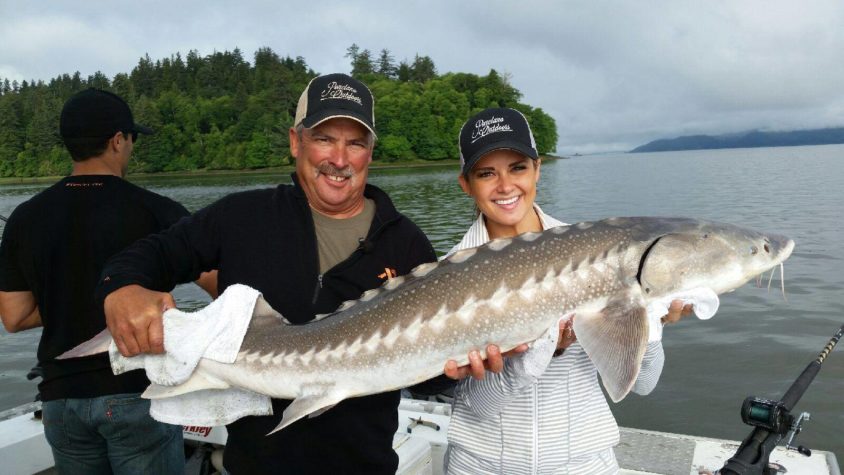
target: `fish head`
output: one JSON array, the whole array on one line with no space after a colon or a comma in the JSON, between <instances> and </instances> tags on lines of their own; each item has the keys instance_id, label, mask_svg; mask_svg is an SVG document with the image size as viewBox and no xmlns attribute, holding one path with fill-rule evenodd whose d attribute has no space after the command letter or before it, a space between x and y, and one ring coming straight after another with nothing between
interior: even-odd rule
<instances>
[{"instance_id":1,"label":"fish head","mask_svg":"<svg viewBox=\"0 0 844 475\"><path fill-rule=\"evenodd\" d=\"M695 221L685 223L651 240L641 257L637 276L646 297L658 297L680 291L703 287L711 289L718 294L734 290L755 277L780 264L789 257L794 247L794 241L784 236L762 233L736 226L720 223Z\"/></svg>"}]
</instances>

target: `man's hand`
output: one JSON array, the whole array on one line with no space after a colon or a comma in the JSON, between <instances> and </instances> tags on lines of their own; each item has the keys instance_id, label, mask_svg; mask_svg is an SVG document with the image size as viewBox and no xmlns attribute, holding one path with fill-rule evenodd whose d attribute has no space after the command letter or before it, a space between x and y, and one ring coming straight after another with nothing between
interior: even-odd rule
<instances>
[{"instance_id":1,"label":"man's hand","mask_svg":"<svg viewBox=\"0 0 844 475\"><path fill-rule=\"evenodd\" d=\"M468 354L469 364L462 366L458 366L457 362L453 360L449 360L446 364L444 370L445 375L452 379L459 380L471 376L479 380L483 379L487 370L497 373L503 369L504 363L503 358L522 353L528 349L528 344L522 344L507 352L502 354L498 346L493 344L489 344L486 349L487 353L487 360L482 359L479 350L473 350Z\"/></svg>"},{"instance_id":2,"label":"man's hand","mask_svg":"<svg viewBox=\"0 0 844 475\"><path fill-rule=\"evenodd\" d=\"M663 324L670 324L678 322L681 319L691 314L693 306L690 304L684 306L683 301L681 300L674 300L669 307L668 314L662 317L661 320Z\"/></svg>"},{"instance_id":3,"label":"man's hand","mask_svg":"<svg viewBox=\"0 0 844 475\"><path fill-rule=\"evenodd\" d=\"M164 353L164 344L162 315L168 308L175 308L175 301L170 293L153 291L137 285L130 285L121 288L109 294L104 301L104 308L107 326L122 356L134 356L140 353Z\"/></svg>"}]
</instances>

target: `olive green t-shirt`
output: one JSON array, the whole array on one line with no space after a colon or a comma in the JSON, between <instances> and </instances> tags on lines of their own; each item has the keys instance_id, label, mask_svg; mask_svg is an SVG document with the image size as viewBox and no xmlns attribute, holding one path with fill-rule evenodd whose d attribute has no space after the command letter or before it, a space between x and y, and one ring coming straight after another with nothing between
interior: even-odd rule
<instances>
[{"instance_id":1,"label":"olive green t-shirt","mask_svg":"<svg viewBox=\"0 0 844 475\"><path fill-rule=\"evenodd\" d=\"M375 202L370 199L365 199L363 211L354 217L341 219L330 218L311 209L317 238L320 268L320 275L347 258L359 247L360 241L366 237L375 214Z\"/></svg>"}]
</instances>

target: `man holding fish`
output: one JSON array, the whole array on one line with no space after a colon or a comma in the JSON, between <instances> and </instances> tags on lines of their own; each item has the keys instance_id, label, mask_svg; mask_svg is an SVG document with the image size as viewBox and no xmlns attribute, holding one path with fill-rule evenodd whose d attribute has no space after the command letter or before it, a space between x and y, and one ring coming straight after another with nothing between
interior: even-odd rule
<instances>
[{"instance_id":1,"label":"man holding fish","mask_svg":"<svg viewBox=\"0 0 844 475\"><path fill-rule=\"evenodd\" d=\"M104 307L109 327L120 352L125 355L163 351L162 312L176 305L168 291L177 283L189 281L205 270L219 268L218 286L221 292L233 283L246 284L262 292L265 300L292 323L306 323L318 315L334 311L343 301L356 299L364 292L437 257L429 241L415 224L397 211L384 191L366 183L375 140L372 94L364 84L344 74L331 74L313 78L300 97L293 126L289 132L291 153L297 162L292 184L230 195L212 204L163 233L151 236L112 259L104 270L98 293ZM397 423L398 390L343 401L319 417L304 419L267 438L291 401L273 400L273 416L248 416L228 425L229 435L224 456L225 469L233 473L395 473L399 461L391 446ZM416 388L423 392L435 392L451 384L446 377Z\"/></svg>"},{"instance_id":2,"label":"man holding fish","mask_svg":"<svg viewBox=\"0 0 844 475\"><path fill-rule=\"evenodd\" d=\"M448 436L449 444L446 469L448 474L529 473L567 473L610 474L619 472L612 447L618 443L619 431L598 383L598 372L573 332L573 318L560 319L559 335L547 341L540 340L530 351L508 360L502 371L482 379L466 378L455 389L453 413ZM446 256L488 243L492 239L511 238L523 233L538 232L564 224L543 212L535 202L541 162L530 126L524 115L511 108L491 108L479 112L464 124L459 135L461 168L458 180L462 190L474 200L478 218L461 240ZM660 340L648 342L633 391L643 395L652 391L661 373L664 357ZM682 302L676 300L662 321L673 323L681 318ZM477 353L470 355L478 367L480 357Z\"/></svg>"}]
</instances>

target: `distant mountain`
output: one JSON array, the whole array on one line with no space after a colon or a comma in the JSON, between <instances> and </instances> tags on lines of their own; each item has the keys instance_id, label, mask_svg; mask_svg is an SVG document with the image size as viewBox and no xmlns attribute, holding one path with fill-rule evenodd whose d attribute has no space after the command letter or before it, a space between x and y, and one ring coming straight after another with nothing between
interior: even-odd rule
<instances>
[{"instance_id":1,"label":"distant mountain","mask_svg":"<svg viewBox=\"0 0 844 475\"><path fill-rule=\"evenodd\" d=\"M703 135L684 136L671 139L662 139L653 141L635 148L630 153L710 149L768 147L835 144L844 143L844 127L834 128L779 132L768 132L752 131L744 133L713 136Z\"/></svg>"}]
</instances>

